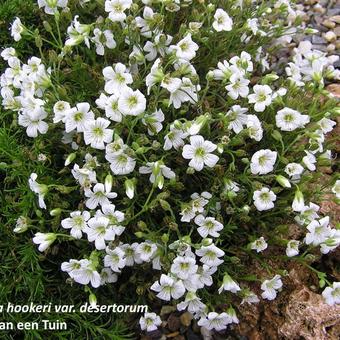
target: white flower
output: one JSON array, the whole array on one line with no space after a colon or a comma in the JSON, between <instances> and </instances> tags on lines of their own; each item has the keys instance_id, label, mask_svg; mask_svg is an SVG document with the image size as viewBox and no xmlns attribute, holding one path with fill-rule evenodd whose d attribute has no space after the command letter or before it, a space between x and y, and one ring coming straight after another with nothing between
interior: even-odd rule
<instances>
[{"instance_id":1,"label":"white flower","mask_svg":"<svg viewBox=\"0 0 340 340\"><path fill-rule=\"evenodd\" d=\"M109 120L100 117L95 120L90 121L86 126L84 132L84 140L86 145L90 144L92 148L101 149L105 149L105 143L111 143L113 136L113 131L107 128L110 124Z\"/></svg>"},{"instance_id":2,"label":"white flower","mask_svg":"<svg viewBox=\"0 0 340 340\"><path fill-rule=\"evenodd\" d=\"M112 172L116 175L125 175L131 173L134 169L136 164L136 160L133 158L129 156L123 151L121 151L114 153L110 154L106 154L106 158L110 163L110 167Z\"/></svg>"},{"instance_id":3,"label":"white flower","mask_svg":"<svg viewBox=\"0 0 340 340\"><path fill-rule=\"evenodd\" d=\"M21 40L22 36L21 35L25 30L25 29L21 22L20 18L16 18L13 22L11 28L11 35L16 42Z\"/></svg>"},{"instance_id":4,"label":"white flower","mask_svg":"<svg viewBox=\"0 0 340 340\"><path fill-rule=\"evenodd\" d=\"M203 137L199 135L190 137L190 145L184 145L182 155L186 159L190 159L189 166L193 167L195 170L200 171L203 169L204 165L206 165L211 168L215 166L219 159L219 157L211 153L218 147L213 143L209 141L205 141Z\"/></svg>"},{"instance_id":5,"label":"white flower","mask_svg":"<svg viewBox=\"0 0 340 340\"><path fill-rule=\"evenodd\" d=\"M329 287L326 287L322 293L323 298L325 299L326 303L332 306L335 304L339 304L340 302L340 282L333 282L333 285Z\"/></svg>"},{"instance_id":6,"label":"white flower","mask_svg":"<svg viewBox=\"0 0 340 340\"><path fill-rule=\"evenodd\" d=\"M230 59L230 63L245 71L246 72L252 72L253 70L253 64L251 60L251 55L248 53L244 51L242 51L240 55L240 58L239 56L235 56Z\"/></svg>"},{"instance_id":7,"label":"white flower","mask_svg":"<svg viewBox=\"0 0 340 340\"><path fill-rule=\"evenodd\" d=\"M230 316L228 316L228 314L224 312L219 314L215 312L211 312L206 316L202 317L198 322L198 325L205 328L209 330L211 330L215 329L216 331L220 331L227 328L227 325L232 322L230 322Z\"/></svg>"},{"instance_id":8,"label":"white flower","mask_svg":"<svg viewBox=\"0 0 340 340\"><path fill-rule=\"evenodd\" d=\"M340 180L337 180L332 188L332 192L336 195L336 198L340 199Z\"/></svg>"},{"instance_id":9,"label":"white flower","mask_svg":"<svg viewBox=\"0 0 340 340\"><path fill-rule=\"evenodd\" d=\"M283 131L292 131L298 128L302 128L303 127L308 123L309 123L310 119L308 115L303 115L299 112L295 110L285 107L285 108L278 111L275 118L277 127L278 127Z\"/></svg>"},{"instance_id":10,"label":"white flower","mask_svg":"<svg viewBox=\"0 0 340 340\"><path fill-rule=\"evenodd\" d=\"M194 221L199 227L197 230L200 235L204 238L205 238L209 235L213 237L219 237L220 235L221 234L217 233L223 229L223 225L214 218L212 217L205 217L201 214L196 216Z\"/></svg>"},{"instance_id":11,"label":"white flower","mask_svg":"<svg viewBox=\"0 0 340 340\"><path fill-rule=\"evenodd\" d=\"M93 263L88 260L84 259L80 261L81 265L79 269L74 269L72 272L72 276L71 276L74 280L74 281L84 285L91 283L92 287L96 288L100 286L101 282L101 279L99 274L96 270Z\"/></svg>"},{"instance_id":12,"label":"white flower","mask_svg":"<svg viewBox=\"0 0 340 340\"><path fill-rule=\"evenodd\" d=\"M90 213L87 211L75 211L70 213L70 217L62 220L61 223L62 227L66 229L70 229L70 234L74 237L78 239L82 238L82 232L87 225L87 222L90 218Z\"/></svg>"},{"instance_id":13,"label":"white flower","mask_svg":"<svg viewBox=\"0 0 340 340\"><path fill-rule=\"evenodd\" d=\"M95 216L103 216L109 219L109 224L112 228L113 233L114 231L115 236L120 236L126 228L121 225L122 224L120 223L124 221L125 215L124 213L116 209L115 205L111 204L107 205L102 206L102 213L101 211L97 211Z\"/></svg>"},{"instance_id":14,"label":"white flower","mask_svg":"<svg viewBox=\"0 0 340 340\"><path fill-rule=\"evenodd\" d=\"M173 299L178 299L183 296L185 292L185 288L182 281L180 280L176 280L169 276L164 274L162 274L159 281L160 282L156 281L150 288L155 291L158 292L157 297L161 299L166 301L170 301L172 296Z\"/></svg>"},{"instance_id":15,"label":"white flower","mask_svg":"<svg viewBox=\"0 0 340 340\"><path fill-rule=\"evenodd\" d=\"M67 6L68 0L38 0L38 4L39 8L44 8L45 13L53 15L57 12L58 8L56 7L64 8Z\"/></svg>"},{"instance_id":16,"label":"white flower","mask_svg":"<svg viewBox=\"0 0 340 340\"><path fill-rule=\"evenodd\" d=\"M29 226L27 217L21 216L16 220L16 225L14 229L13 230L14 233L21 233L25 232L28 228Z\"/></svg>"},{"instance_id":17,"label":"white flower","mask_svg":"<svg viewBox=\"0 0 340 340\"><path fill-rule=\"evenodd\" d=\"M107 255L105 255L104 260L104 264L106 267L110 267L114 272L120 272L122 268L124 268L126 265L125 252L119 247L114 248L116 249L111 249L108 247L106 247L106 251Z\"/></svg>"},{"instance_id":18,"label":"white flower","mask_svg":"<svg viewBox=\"0 0 340 340\"><path fill-rule=\"evenodd\" d=\"M53 123L57 123L61 121L64 122L65 122L67 113L71 108L70 104L68 102L64 101L57 101L53 107L53 111L55 115L53 119Z\"/></svg>"},{"instance_id":19,"label":"white flower","mask_svg":"<svg viewBox=\"0 0 340 340\"><path fill-rule=\"evenodd\" d=\"M164 165L162 161L158 161L154 162L150 162L146 163L146 166L143 166L139 168L139 173L144 174L151 174L149 179L151 183L155 184L160 189L164 188L163 187L164 181L164 177L170 179L175 178L175 173L168 167Z\"/></svg>"},{"instance_id":20,"label":"white flower","mask_svg":"<svg viewBox=\"0 0 340 340\"><path fill-rule=\"evenodd\" d=\"M107 283L112 283L117 282L118 278L117 274L116 274L109 268L103 268L101 271L100 275L101 279L101 285L105 285Z\"/></svg>"},{"instance_id":21,"label":"white flower","mask_svg":"<svg viewBox=\"0 0 340 340\"><path fill-rule=\"evenodd\" d=\"M33 241L35 244L39 244L38 250L41 252L45 251L56 239L57 238L56 234L52 233L43 233L37 232L39 233L36 233L33 239Z\"/></svg>"},{"instance_id":22,"label":"white flower","mask_svg":"<svg viewBox=\"0 0 340 340\"><path fill-rule=\"evenodd\" d=\"M190 257L185 257L179 256L174 259L172 264L171 267L171 272L181 279L184 280L191 278L197 271L198 267L194 258Z\"/></svg>"},{"instance_id":23,"label":"white flower","mask_svg":"<svg viewBox=\"0 0 340 340\"><path fill-rule=\"evenodd\" d=\"M260 301L257 295L253 292L249 290L246 290L241 292L244 294L243 300L241 301L241 305L245 303L251 304L254 303L258 303Z\"/></svg>"},{"instance_id":24,"label":"white flower","mask_svg":"<svg viewBox=\"0 0 340 340\"><path fill-rule=\"evenodd\" d=\"M223 9L219 8L215 11L214 18L215 19L212 25L214 29L218 32L225 31L231 31L232 29L233 21L229 16Z\"/></svg>"},{"instance_id":25,"label":"white flower","mask_svg":"<svg viewBox=\"0 0 340 340\"><path fill-rule=\"evenodd\" d=\"M293 211L300 212L304 210L305 205L304 201L304 197L302 193L298 188L295 193L294 199L292 203L292 207Z\"/></svg>"},{"instance_id":26,"label":"white flower","mask_svg":"<svg viewBox=\"0 0 340 340\"><path fill-rule=\"evenodd\" d=\"M236 100L239 96L243 98L247 97L249 93L249 88L248 86L250 82L248 79L244 78L243 74L239 72L235 72L237 73L233 73L230 77L230 80L231 84L225 87L228 92L228 94L232 99Z\"/></svg>"},{"instance_id":27,"label":"white flower","mask_svg":"<svg viewBox=\"0 0 340 340\"><path fill-rule=\"evenodd\" d=\"M295 219L300 225L308 224L315 219L319 218L319 215L317 214L318 210L319 212L320 206L311 202L310 202L309 206L304 206L301 210L300 215L296 216Z\"/></svg>"},{"instance_id":28,"label":"white flower","mask_svg":"<svg viewBox=\"0 0 340 340\"><path fill-rule=\"evenodd\" d=\"M241 290L241 289L237 283L227 274L225 274L223 278L223 282L221 286L218 290L219 294L221 294L223 290L233 292L231 293L236 293Z\"/></svg>"},{"instance_id":29,"label":"white flower","mask_svg":"<svg viewBox=\"0 0 340 340\"><path fill-rule=\"evenodd\" d=\"M118 108L120 112L124 115L128 115L137 116L145 111L146 105L146 99L144 95L138 90L134 91L130 88L125 88L119 98L118 103Z\"/></svg>"},{"instance_id":30,"label":"white flower","mask_svg":"<svg viewBox=\"0 0 340 340\"><path fill-rule=\"evenodd\" d=\"M273 203L276 199L276 195L272 191L265 187L260 190L256 190L253 195L254 204L258 211L262 211L267 210L274 208L274 203Z\"/></svg>"},{"instance_id":31,"label":"white flower","mask_svg":"<svg viewBox=\"0 0 340 340\"><path fill-rule=\"evenodd\" d=\"M173 128L175 127L170 127L170 132L165 135L164 139L165 141L163 149L166 151L171 149L172 147L176 150L177 150L184 145L184 139L189 135L185 132L182 131L184 130Z\"/></svg>"},{"instance_id":32,"label":"white flower","mask_svg":"<svg viewBox=\"0 0 340 340\"><path fill-rule=\"evenodd\" d=\"M302 172L303 174L304 169L302 165L297 163L290 163L286 165L285 170L286 174L288 174L294 182L300 179Z\"/></svg>"},{"instance_id":33,"label":"white flower","mask_svg":"<svg viewBox=\"0 0 340 340\"><path fill-rule=\"evenodd\" d=\"M189 33L181 40L174 46L175 45L170 46L170 49L175 51L177 58L182 59L188 60L188 61L192 59L196 56L196 52L199 48L199 47L193 40L192 42L191 34Z\"/></svg>"},{"instance_id":34,"label":"white flower","mask_svg":"<svg viewBox=\"0 0 340 340\"><path fill-rule=\"evenodd\" d=\"M83 41L87 47L90 48L90 43L89 36L91 29L91 25L87 24L81 24L78 20L79 15L76 15L73 21L69 27L68 27L67 31L69 38L65 41L65 46L75 46L81 44Z\"/></svg>"},{"instance_id":35,"label":"white flower","mask_svg":"<svg viewBox=\"0 0 340 340\"><path fill-rule=\"evenodd\" d=\"M185 301L181 302L177 305L177 310L180 311L187 309L189 313L194 314L204 310L206 306L205 305L205 304L201 302L201 299L197 296L195 292L191 291L188 291L185 297Z\"/></svg>"},{"instance_id":36,"label":"white flower","mask_svg":"<svg viewBox=\"0 0 340 340\"><path fill-rule=\"evenodd\" d=\"M74 270L79 269L81 268L81 264L85 261L88 261L86 260L81 260L79 261L74 259L70 259L69 262L63 262L61 265L61 270L68 273L71 278L73 278L73 274Z\"/></svg>"},{"instance_id":37,"label":"white flower","mask_svg":"<svg viewBox=\"0 0 340 340\"><path fill-rule=\"evenodd\" d=\"M275 275L272 279L268 280L266 280L262 283L261 288L263 291L263 293L261 295L264 299L273 300L276 298L277 294L277 290L281 289L283 284L282 285L281 276L279 275Z\"/></svg>"},{"instance_id":38,"label":"white flower","mask_svg":"<svg viewBox=\"0 0 340 340\"><path fill-rule=\"evenodd\" d=\"M155 330L160 326L162 321L158 315L154 313L149 313L147 312L140 318L139 323L142 331L143 330L144 330L148 332L151 332Z\"/></svg>"},{"instance_id":39,"label":"white flower","mask_svg":"<svg viewBox=\"0 0 340 340\"><path fill-rule=\"evenodd\" d=\"M256 250L257 253L264 251L266 248L267 250L268 245L264 238L262 237L260 237L260 238L254 241L250 244L251 249Z\"/></svg>"},{"instance_id":40,"label":"white flower","mask_svg":"<svg viewBox=\"0 0 340 340\"><path fill-rule=\"evenodd\" d=\"M104 88L107 93L112 94L119 94L127 88L127 85L132 83L133 81L131 74L128 72L126 66L121 63L117 63L114 67L114 70L111 66L103 68L103 73L105 81L105 86Z\"/></svg>"},{"instance_id":41,"label":"white flower","mask_svg":"<svg viewBox=\"0 0 340 340\"><path fill-rule=\"evenodd\" d=\"M97 183L91 191L91 189L85 190L85 196L88 197L85 204L89 209L94 209L99 205L103 206L106 205L110 204L110 203L109 199L116 198L117 194L114 192L107 192L104 186L105 185L101 183Z\"/></svg>"},{"instance_id":42,"label":"white flower","mask_svg":"<svg viewBox=\"0 0 340 340\"><path fill-rule=\"evenodd\" d=\"M43 108L39 108L39 109L32 111L25 110L23 113L19 114L18 119L19 125L26 127L26 132L29 137L33 137L34 138L38 136L38 132L45 135L48 130L48 124L42 120L48 116L46 112Z\"/></svg>"},{"instance_id":43,"label":"white flower","mask_svg":"<svg viewBox=\"0 0 340 340\"><path fill-rule=\"evenodd\" d=\"M152 36L153 30L149 27L150 23L152 25L154 21L155 14L151 8L147 6L145 6L143 12L143 18L139 16L135 18L137 26L138 28L139 26L141 35L146 36L144 37L151 38Z\"/></svg>"},{"instance_id":44,"label":"white flower","mask_svg":"<svg viewBox=\"0 0 340 340\"><path fill-rule=\"evenodd\" d=\"M315 171L316 169L315 162L316 164L316 157L310 152L306 150L305 149L306 156L303 157L302 161L305 166L311 171Z\"/></svg>"},{"instance_id":45,"label":"white flower","mask_svg":"<svg viewBox=\"0 0 340 340\"><path fill-rule=\"evenodd\" d=\"M89 242L93 242L94 240L96 249L100 250L105 249L106 245L105 241L111 241L115 239L115 231L113 230L113 226L109 224L109 219L104 216L95 216L88 221L88 225L84 229L84 231L87 235Z\"/></svg>"},{"instance_id":46,"label":"white flower","mask_svg":"<svg viewBox=\"0 0 340 340\"><path fill-rule=\"evenodd\" d=\"M10 47L3 49L0 55L1 55L2 58L6 61L8 61L10 58L15 57L16 57L16 51L13 47Z\"/></svg>"},{"instance_id":47,"label":"white flower","mask_svg":"<svg viewBox=\"0 0 340 340\"><path fill-rule=\"evenodd\" d=\"M286 251L286 255L289 257L291 257L295 256L299 254L299 246L300 242L296 240L290 240L287 245Z\"/></svg>"},{"instance_id":48,"label":"white flower","mask_svg":"<svg viewBox=\"0 0 340 340\"><path fill-rule=\"evenodd\" d=\"M246 125L249 137L255 140L255 141L259 141L262 139L263 135L263 131L261 123L256 115L248 115L247 117L247 121Z\"/></svg>"},{"instance_id":49,"label":"white flower","mask_svg":"<svg viewBox=\"0 0 340 340\"><path fill-rule=\"evenodd\" d=\"M125 265L128 266L133 266L135 263L138 264L142 263L142 261L140 257L140 255L137 250L137 248L139 244L135 242L136 243L130 244L124 244L120 245L120 250L121 248L124 252L125 260Z\"/></svg>"},{"instance_id":50,"label":"white flower","mask_svg":"<svg viewBox=\"0 0 340 340\"><path fill-rule=\"evenodd\" d=\"M44 201L44 197L48 191L48 189L47 185L41 184L40 185L37 181L36 183L37 176L38 177L36 173L32 173L30 176L29 181L29 186L32 191L38 195L39 207L43 209L46 209L46 205Z\"/></svg>"},{"instance_id":51,"label":"white flower","mask_svg":"<svg viewBox=\"0 0 340 340\"><path fill-rule=\"evenodd\" d=\"M201 246L201 248L196 250L196 252L195 252L197 256L201 257L200 260L202 263L207 265L211 267L215 267L218 266L224 262L223 260L218 258L224 256L224 251L220 249L213 244L212 244L208 246Z\"/></svg>"},{"instance_id":52,"label":"white flower","mask_svg":"<svg viewBox=\"0 0 340 340\"><path fill-rule=\"evenodd\" d=\"M331 234L331 230L329 226L329 217L327 216L319 220L315 220L309 223L307 227L308 233L307 233L305 238L305 242L307 245L311 244L314 246L316 246L326 241L327 239Z\"/></svg>"},{"instance_id":53,"label":"white flower","mask_svg":"<svg viewBox=\"0 0 340 340\"><path fill-rule=\"evenodd\" d=\"M112 31L108 30L102 31L98 28L93 29L94 36L92 39L96 46L96 53L99 55L104 55L105 53L105 46L110 49L114 49L116 46L116 42L113 35Z\"/></svg>"},{"instance_id":54,"label":"white flower","mask_svg":"<svg viewBox=\"0 0 340 340\"><path fill-rule=\"evenodd\" d=\"M264 111L266 107L270 105L272 101L272 89L267 85L255 85L253 88L254 93L249 95L248 96L249 103L254 103L254 110L257 112L262 112Z\"/></svg>"},{"instance_id":55,"label":"white flower","mask_svg":"<svg viewBox=\"0 0 340 340\"><path fill-rule=\"evenodd\" d=\"M148 41L145 43L143 50L148 53L144 56L148 61L152 61L153 60L157 57L157 53L161 55L160 56L164 57L166 53L167 53L169 49L168 47L173 39L172 36L163 34L157 34L154 38L154 42Z\"/></svg>"},{"instance_id":56,"label":"white flower","mask_svg":"<svg viewBox=\"0 0 340 340\"><path fill-rule=\"evenodd\" d=\"M243 126L247 124L248 116L244 113L248 111L248 109L247 108L243 108L239 105L235 105L231 107L231 109L226 113L226 117L227 117L229 122L228 129L232 130L237 134L243 130Z\"/></svg>"},{"instance_id":57,"label":"white flower","mask_svg":"<svg viewBox=\"0 0 340 340\"><path fill-rule=\"evenodd\" d=\"M89 103L84 102L82 103L78 103L75 108L70 109L66 114L65 123L65 130L67 133L72 131L73 130L77 130L77 132L84 132L88 123L94 120L94 114L90 109L90 107Z\"/></svg>"},{"instance_id":58,"label":"white flower","mask_svg":"<svg viewBox=\"0 0 340 340\"><path fill-rule=\"evenodd\" d=\"M130 8L132 4L132 0L106 0L105 3L105 11L110 13L109 14L109 19L113 22L123 22L126 18L125 10Z\"/></svg>"},{"instance_id":59,"label":"white flower","mask_svg":"<svg viewBox=\"0 0 340 340\"><path fill-rule=\"evenodd\" d=\"M317 123L321 129L324 134L326 134L333 130L333 129L336 124L336 122L327 118L324 117L319 121Z\"/></svg>"},{"instance_id":60,"label":"white flower","mask_svg":"<svg viewBox=\"0 0 340 340\"><path fill-rule=\"evenodd\" d=\"M163 127L162 123L164 120L164 116L163 111L160 109L153 112L154 113L144 115L143 120L142 118L142 123L148 127L148 135L153 136L161 131Z\"/></svg>"},{"instance_id":61,"label":"white flower","mask_svg":"<svg viewBox=\"0 0 340 340\"><path fill-rule=\"evenodd\" d=\"M277 152L276 151L272 151L268 149L264 149L266 150L260 150L255 153L254 154L251 159L251 163L250 166L252 174L257 174L261 175L266 174L272 171L273 171L277 156Z\"/></svg>"},{"instance_id":62,"label":"white flower","mask_svg":"<svg viewBox=\"0 0 340 340\"><path fill-rule=\"evenodd\" d=\"M151 262L150 261L155 254L157 250L157 245L149 241L147 241L142 243L137 246L136 251L141 261L147 262Z\"/></svg>"},{"instance_id":63,"label":"white flower","mask_svg":"<svg viewBox=\"0 0 340 340\"><path fill-rule=\"evenodd\" d=\"M173 92L171 92L169 101L169 105L173 105L176 109L180 108L182 103L185 102L189 102L194 104L197 103L198 97L197 92L200 91L200 85L193 85L192 81L188 78L183 76L181 86L178 88Z\"/></svg>"},{"instance_id":64,"label":"white flower","mask_svg":"<svg viewBox=\"0 0 340 340\"><path fill-rule=\"evenodd\" d=\"M197 282L202 288L205 286L211 286L213 283L212 275L217 271L217 267L211 267L207 265L203 264L203 266L199 267L197 273Z\"/></svg>"}]
</instances>

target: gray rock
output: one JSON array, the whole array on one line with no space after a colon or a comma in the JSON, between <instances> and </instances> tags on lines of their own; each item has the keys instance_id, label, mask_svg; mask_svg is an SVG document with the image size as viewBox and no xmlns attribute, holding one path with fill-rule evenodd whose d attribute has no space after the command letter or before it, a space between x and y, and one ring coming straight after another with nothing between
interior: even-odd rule
<instances>
[{"instance_id":1,"label":"gray rock","mask_svg":"<svg viewBox=\"0 0 340 340\"><path fill-rule=\"evenodd\" d=\"M315 44L326 44L326 40L324 38L317 35L313 35L312 38L312 43Z\"/></svg>"},{"instance_id":2,"label":"gray rock","mask_svg":"<svg viewBox=\"0 0 340 340\"><path fill-rule=\"evenodd\" d=\"M327 14L328 16L332 16L339 15L340 13L340 5L339 7L335 6L337 7L328 9Z\"/></svg>"},{"instance_id":3,"label":"gray rock","mask_svg":"<svg viewBox=\"0 0 340 340\"><path fill-rule=\"evenodd\" d=\"M327 52L327 45L313 45L313 48L324 52Z\"/></svg>"}]
</instances>

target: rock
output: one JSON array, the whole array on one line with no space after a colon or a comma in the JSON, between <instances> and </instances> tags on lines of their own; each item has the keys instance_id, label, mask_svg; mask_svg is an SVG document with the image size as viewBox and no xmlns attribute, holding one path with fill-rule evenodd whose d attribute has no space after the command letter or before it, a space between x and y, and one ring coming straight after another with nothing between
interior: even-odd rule
<instances>
[{"instance_id":1,"label":"rock","mask_svg":"<svg viewBox=\"0 0 340 340\"><path fill-rule=\"evenodd\" d=\"M333 31L328 31L328 32L323 35L323 36L328 42L332 42L335 41L337 36L336 35Z\"/></svg>"},{"instance_id":2,"label":"rock","mask_svg":"<svg viewBox=\"0 0 340 340\"><path fill-rule=\"evenodd\" d=\"M329 18L329 20L333 22L335 22L335 23L340 25L340 15L336 15Z\"/></svg>"},{"instance_id":3,"label":"rock","mask_svg":"<svg viewBox=\"0 0 340 340\"><path fill-rule=\"evenodd\" d=\"M340 49L340 40L337 40L335 43L336 49ZM333 66L336 68L338 68L339 67L339 63L335 63L337 64Z\"/></svg>"},{"instance_id":4,"label":"rock","mask_svg":"<svg viewBox=\"0 0 340 340\"><path fill-rule=\"evenodd\" d=\"M172 332L174 333L167 334L166 337L167 338L177 339L178 336L180 336L179 332ZM182 339L186 340L183 338L182 338Z\"/></svg>"},{"instance_id":5,"label":"rock","mask_svg":"<svg viewBox=\"0 0 340 340\"><path fill-rule=\"evenodd\" d=\"M201 337L196 334L189 328L186 334L186 338L189 340L201 340Z\"/></svg>"},{"instance_id":6,"label":"rock","mask_svg":"<svg viewBox=\"0 0 340 340\"><path fill-rule=\"evenodd\" d=\"M335 16L340 14L340 7L336 8L334 8L328 9L327 14L329 16Z\"/></svg>"},{"instance_id":7,"label":"rock","mask_svg":"<svg viewBox=\"0 0 340 340\"><path fill-rule=\"evenodd\" d=\"M317 35L313 35L312 38L312 43L315 44L325 44L326 42L326 40L324 38Z\"/></svg>"},{"instance_id":8,"label":"rock","mask_svg":"<svg viewBox=\"0 0 340 340\"><path fill-rule=\"evenodd\" d=\"M324 14L326 11L326 9L319 4L317 4L313 7L313 11L317 13Z\"/></svg>"},{"instance_id":9,"label":"rock","mask_svg":"<svg viewBox=\"0 0 340 340\"><path fill-rule=\"evenodd\" d=\"M183 313L180 317L180 320L182 324L183 325L187 327L190 326L191 322L191 321L193 318L192 314L188 312Z\"/></svg>"},{"instance_id":10,"label":"rock","mask_svg":"<svg viewBox=\"0 0 340 340\"><path fill-rule=\"evenodd\" d=\"M326 88L331 94L338 98L340 98L340 84L331 84L326 87Z\"/></svg>"},{"instance_id":11,"label":"rock","mask_svg":"<svg viewBox=\"0 0 340 340\"><path fill-rule=\"evenodd\" d=\"M340 35L340 26L337 26L333 31L337 36L338 38Z\"/></svg>"},{"instance_id":12,"label":"rock","mask_svg":"<svg viewBox=\"0 0 340 340\"><path fill-rule=\"evenodd\" d=\"M328 19L327 19L323 21L322 24L324 26L328 28L333 29L336 25L336 23Z\"/></svg>"},{"instance_id":13,"label":"rock","mask_svg":"<svg viewBox=\"0 0 340 340\"><path fill-rule=\"evenodd\" d=\"M173 332L178 331L181 326L181 323L179 317L178 317L173 314L171 314L167 320L168 325L168 329Z\"/></svg>"},{"instance_id":14,"label":"rock","mask_svg":"<svg viewBox=\"0 0 340 340\"><path fill-rule=\"evenodd\" d=\"M335 51L335 47L336 48L334 44L329 44L327 47L327 52L331 52Z\"/></svg>"},{"instance_id":15,"label":"rock","mask_svg":"<svg viewBox=\"0 0 340 340\"><path fill-rule=\"evenodd\" d=\"M317 44L313 45L313 49L314 49L325 52L327 51L327 46L325 45L318 45L320 44L316 45Z\"/></svg>"},{"instance_id":16,"label":"rock","mask_svg":"<svg viewBox=\"0 0 340 340\"><path fill-rule=\"evenodd\" d=\"M308 340L316 339L321 340L331 339L333 337L328 337L328 332L330 328L339 326L340 321L338 317L340 312L340 306L330 306L325 303L321 295L311 291L305 287L300 288L302 289L298 289L291 294L286 304L285 319L284 323L279 328L279 335L286 339L295 339L302 338Z\"/></svg>"},{"instance_id":17,"label":"rock","mask_svg":"<svg viewBox=\"0 0 340 340\"><path fill-rule=\"evenodd\" d=\"M164 306L161 308L160 315L161 316L165 316L163 315L170 314L172 312L176 311L176 307L172 306Z\"/></svg>"}]
</instances>

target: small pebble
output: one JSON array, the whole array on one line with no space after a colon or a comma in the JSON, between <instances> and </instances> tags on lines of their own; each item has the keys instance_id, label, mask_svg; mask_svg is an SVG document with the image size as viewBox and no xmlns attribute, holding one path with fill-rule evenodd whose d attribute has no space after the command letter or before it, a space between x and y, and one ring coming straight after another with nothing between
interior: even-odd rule
<instances>
[{"instance_id":1,"label":"small pebble","mask_svg":"<svg viewBox=\"0 0 340 340\"><path fill-rule=\"evenodd\" d=\"M332 21L328 19L327 19L323 21L322 24L324 26L331 29L335 27L336 26L335 22Z\"/></svg>"},{"instance_id":2,"label":"small pebble","mask_svg":"<svg viewBox=\"0 0 340 340\"><path fill-rule=\"evenodd\" d=\"M340 25L340 15L335 15L337 16L333 16L329 18L330 21L335 22L335 23Z\"/></svg>"},{"instance_id":3,"label":"small pebble","mask_svg":"<svg viewBox=\"0 0 340 340\"><path fill-rule=\"evenodd\" d=\"M334 44L329 44L327 47L327 51L329 52L333 52L335 49L336 48Z\"/></svg>"},{"instance_id":4,"label":"small pebble","mask_svg":"<svg viewBox=\"0 0 340 340\"><path fill-rule=\"evenodd\" d=\"M332 42L335 41L337 36L336 35L333 31L328 31L328 32L323 35L323 36L328 42Z\"/></svg>"},{"instance_id":5,"label":"small pebble","mask_svg":"<svg viewBox=\"0 0 340 340\"><path fill-rule=\"evenodd\" d=\"M312 43L315 44L325 44L326 42L324 38L316 35L313 35L312 38Z\"/></svg>"},{"instance_id":6,"label":"small pebble","mask_svg":"<svg viewBox=\"0 0 340 340\"><path fill-rule=\"evenodd\" d=\"M317 13L324 14L326 11L326 9L319 4L317 4L313 7L313 11Z\"/></svg>"},{"instance_id":7,"label":"small pebble","mask_svg":"<svg viewBox=\"0 0 340 340\"><path fill-rule=\"evenodd\" d=\"M333 31L339 38L340 35L340 26L337 26Z\"/></svg>"}]
</instances>

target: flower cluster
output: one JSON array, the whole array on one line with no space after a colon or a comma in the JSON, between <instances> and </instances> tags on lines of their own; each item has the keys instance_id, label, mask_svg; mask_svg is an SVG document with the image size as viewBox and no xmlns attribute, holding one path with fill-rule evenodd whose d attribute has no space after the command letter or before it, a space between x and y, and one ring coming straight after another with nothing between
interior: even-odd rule
<instances>
[{"instance_id":1,"label":"flower cluster","mask_svg":"<svg viewBox=\"0 0 340 340\"><path fill-rule=\"evenodd\" d=\"M37 196L40 209L49 209L51 217L62 215L59 231L38 232L32 240L45 252L54 242L84 240L80 258L66 258L60 267L74 282L94 288L110 284L119 284L120 275L133 266L141 276L145 286L138 288L166 302L173 301L179 311L188 310L198 321L198 325L210 330L223 330L230 324L239 322L235 309L238 303L259 303L261 298L273 301L284 285L285 269L275 268L266 275L249 280L249 265L240 263L245 256L263 261L272 249L280 250L285 261L297 259L304 264L306 253L319 250L326 255L340 244L340 230L333 227L328 216L323 216L310 191L310 184L320 165L331 164L332 158L326 136L336 124L332 118L339 112L323 87L327 79L339 79L339 72L332 67L337 58L312 49L310 43L302 41L295 49L292 61L285 65L286 77L275 73L266 47L286 41L290 34L303 31L303 27L295 27L299 14L288 1L266 1L257 7L257 1L232 1L224 8L216 7L217 2L182 0L156 1L106 0L103 8L96 8L102 14L87 24L88 16L75 15L72 22L61 14L75 10L67 0L39 0L38 5L49 15L55 17L55 35L52 27L45 25L47 37L24 26L17 18L10 29L14 40L33 39L41 53L41 57L30 57L25 64L18 58L19 53L11 46L0 53L9 66L0 77L2 104L6 110L17 112L19 125L26 129L27 136L48 143L50 136L61 141L65 162L56 162L58 176L53 183L41 174L32 173L28 186ZM284 223L296 223L304 235L297 240L281 233L279 243L272 230ZM329 284L322 294L328 304L339 303L339 283L323 281L319 287ZM151 311L140 319L141 330L154 331L161 323L160 318ZM73 209L65 209L52 200L50 192L55 190L65 195ZM15 231L22 232L30 228L24 215L18 219ZM56 51L44 59L43 42ZM321 97L331 103L322 111L317 103ZM331 189L339 200L339 180ZM222 302L230 305L225 309L213 309ZM317 100L311 107L308 103L312 94ZM241 13L246 3L253 10ZM296 99L306 96L306 104ZM84 12L88 3L82 1ZM210 294L214 287L218 293Z\"/></svg>"}]
</instances>

